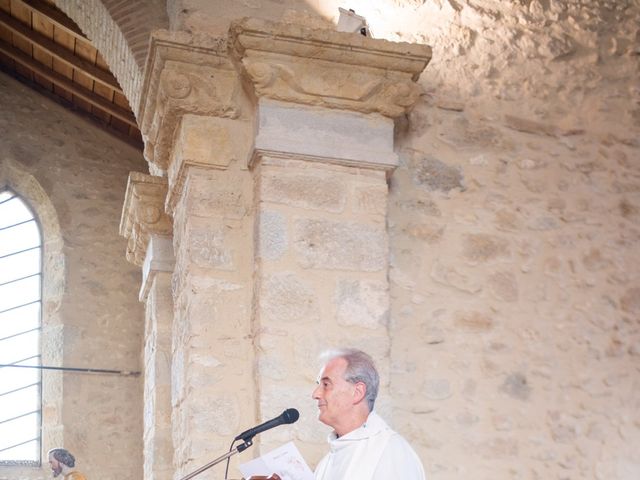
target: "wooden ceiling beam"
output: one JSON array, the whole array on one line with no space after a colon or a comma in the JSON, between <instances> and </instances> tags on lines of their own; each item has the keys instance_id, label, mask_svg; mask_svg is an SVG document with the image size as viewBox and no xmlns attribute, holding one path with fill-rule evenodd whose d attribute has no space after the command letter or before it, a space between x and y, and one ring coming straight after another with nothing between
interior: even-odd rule
<instances>
[{"instance_id":1,"label":"wooden ceiling beam","mask_svg":"<svg viewBox=\"0 0 640 480\"><path fill-rule=\"evenodd\" d=\"M48 18L57 27L65 30L65 31L73 36L86 42L90 42L76 24L72 20L59 10L43 0L20 0L20 2L30 9L32 12L36 12Z\"/></svg>"},{"instance_id":2,"label":"wooden ceiling beam","mask_svg":"<svg viewBox=\"0 0 640 480\"><path fill-rule=\"evenodd\" d=\"M121 120L131 126L137 129L138 126L134 116L127 110L116 105L106 100L92 91L79 85L80 84L74 83L63 75L56 72L43 65L21 51L4 41L0 40L0 51L18 63L29 69L61 88L68 90L74 95L88 102L93 106Z\"/></svg>"},{"instance_id":3,"label":"wooden ceiling beam","mask_svg":"<svg viewBox=\"0 0 640 480\"><path fill-rule=\"evenodd\" d=\"M4 12L0 10L0 23L12 32L37 46L69 66L80 71L99 83L120 93L122 93L117 81L113 75L97 67L90 62L74 55L68 50L53 41L46 36L36 31L29 28L19 21Z\"/></svg>"}]
</instances>

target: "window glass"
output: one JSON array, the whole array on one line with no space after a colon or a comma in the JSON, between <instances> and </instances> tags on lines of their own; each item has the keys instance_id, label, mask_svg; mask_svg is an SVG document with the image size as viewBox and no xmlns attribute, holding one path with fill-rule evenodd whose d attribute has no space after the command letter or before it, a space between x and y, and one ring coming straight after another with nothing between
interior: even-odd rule
<instances>
[{"instance_id":1,"label":"window glass","mask_svg":"<svg viewBox=\"0 0 640 480\"><path fill-rule=\"evenodd\" d=\"M41 236L38 222L28 205L10 189L0 190L0 364L6 366L0 367L0 465L39 465L41 446L41 370L37 368L20 368L12 365L39 367L41 360L40 351L42 271Z\"/></svg>"}]
</instances>

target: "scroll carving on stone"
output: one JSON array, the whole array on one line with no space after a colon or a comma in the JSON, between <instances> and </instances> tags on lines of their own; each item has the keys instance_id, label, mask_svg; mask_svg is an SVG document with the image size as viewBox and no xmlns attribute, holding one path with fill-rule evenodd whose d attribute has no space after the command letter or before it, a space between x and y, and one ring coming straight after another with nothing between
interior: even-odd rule
<instances>
[{"instance_id":1,"label":"scroll carving on stone","mask_svg":"<svg viewBox=\"0 0 640 480\"><path fill-rule=\"evenodd\" d=\"M304 72L308 70L306 62L289 66L282 64L274 63L270 65L264 62L247 60L245 64L247 72L251 78L258 93L265 96L295 99L300 96L336 98L345 100L362 102L370 98L378 92L382 84L381 80L376 77L376 72L370 75L365 72L355 72L359 78L353 79L354 72L346 72L328 63L316 76L305 75ZM336 90L335 83L345 86L342 90ZM309 102L315 101L310 98Z\"/></svg>"},{"instance_id":2,"label":"scroll carving on stone","mask_svg":"<svg viewBox=\"0 0 640 480\"><path fill-rule=\"evenodd\" d=\"M145 158L161 170L166 171L170 159L173 136L182 116L189 113L228 118L237 118L240 114L240 107L237 98L241 91L241 87L238 76L226 54L226 43L217 39L210 39L209 44L201 45L189 35L164 32L156 32L152 38L147 68L140 116L141 120L141 131L145 141Z\"/></svg>"},{"instance_id":3,"label":"scroll carving on stone","mask_svg":"<svg viewBox=\"0 0 640 480\"><path fill-rule=\"evenodd\" d=\"M408 111L416 102L420 94L420 87L414 82L432 57L429 46L403 43L396 43L328 30L312 30L293 25L280 24L254 19L245 19L233 24L230 31L231 54L243 68L243 73L253 86L257 95L283 101L356 111L364 113L378 113L390 117L396 117Z\"/></svg>"},{"instance_id":4,"label":"scroll carving on stone","mask_svg":"<svg viewBox=\"0 0 640 480\"><path fill-rule=\"evenodd\" d=\"M177 99L181 99L185 98L190 94L192 89L189 77L185 74L174 71L168 71L162 78L162 82L163 92L169 97Z\"/></svg>"},{"instance_id":5,"label":"scroll carving on stone","mask_svg":"<svg viewBox=\"0 0 640 480\"><path fill-rule=\"evenodd\" d=\"M128 239L126 257L129 262L139 266L143 265L150 234L171 235L172 231L172 224L171 217L164 212L164 203L167 192L167 182L165 178L148 175L136 172L130 172L120 226L120 234Z\"/></svg>"}]
</instances>

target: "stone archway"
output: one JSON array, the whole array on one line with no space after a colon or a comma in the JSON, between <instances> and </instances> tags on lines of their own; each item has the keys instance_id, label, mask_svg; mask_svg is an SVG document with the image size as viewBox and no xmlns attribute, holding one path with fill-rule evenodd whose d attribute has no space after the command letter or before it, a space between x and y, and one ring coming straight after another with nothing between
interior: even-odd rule
<instances>
[{"instance_id":1,"label":"stone archway","mask_svg":"<svg viewBox=\"0 0 640 480\"><path fill-rule=\"evenodd\" d=\"M72 18L100 52L120 84L136 116L138 115L145 60L147 55L149 38L151 30L168 27L168 21L164 3L153 0L148 0L133 2L123 2L116 0L55 0L55 5Z\"/></svg>"}]
</instances>

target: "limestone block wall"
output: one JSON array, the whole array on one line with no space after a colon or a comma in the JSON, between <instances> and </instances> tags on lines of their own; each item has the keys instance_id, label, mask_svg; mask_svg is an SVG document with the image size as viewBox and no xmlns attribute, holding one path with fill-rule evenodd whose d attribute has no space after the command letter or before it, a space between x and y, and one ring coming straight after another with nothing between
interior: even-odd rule
<instances>
[{"instance_id":1,"label":"limestone block wall","mask_svg":"<svg viewBox=\"0 0 640 480\"><path fill-rule=\"evenodd\" d=\"M635 446L638 441L638 326L639 142L637 3L626 1L530 1L524 2L472 1L361 1L347 5L366 17L375 37L433 45L433 60L421 78L423 98L411 114L397 125L396 147L402 162L390 179L388 229L390 236L390 371L394 426L414 442L432 478L637 478L640 462ZM326 19L334 18L340 2L326 1L308 5ZM276 229L278 216L265 208L262 221ZM199 13L189 12L192 20L208 15L204 5ZM273 11L273 15L292 18L297 15ZM276 235L270 248L281 248Z\"/></svg>"},{"instance_id":2,"label":"limestone block wall","mask_svg":"<svg viewBox=\"0 0 640 480\"><path fill-rule=\"evenodd\" d=\"M293 23L307 23L331 27L331 21L323 15L318 15L318 7L324 0L265 0L232 2L225 0L170 0L166 2L170 29L178 31L205 32L210 35L225 36L230 22L245 17L259 18L273 20L283 20Z\"/></svg>"},{"instance_id":3,"label":"limestone block wall","mask_svg":"<svg viewBox=\"0 0 640 480\"><path fill-rule=\"evenodd\" d=\"M375 353L381 363L389 363L391 418L391 423L414 443L431 478L637 478L640 465L637 450L638 434L638 252L639 171L637 55L638 5L630 1L385 1L313 2L284 11L266 0L228 7L224 15L264 15L315 26L336 16L337 6L349 7L367 18L374 37L433 45L433 60L421 78L423 98L411 114L397 122L396 148L402 163L391 177L387 226L390 237L390 350ZM296 283L294 274L277 272L278 264L266 256L262 265L272 269L262 283L263 320L276 310L280 321L292 307L270 292L285 291L302 307L311 296L303 281L314 276L308 268ZM260 246L264 255L283 255L284 211L296 204L281 192L276 207L267 201L259 205L260 228L268 244ZM308 360L290 346L274 357L258 351L261 383L275 389ZM172 27L225 33L224 21L209 23L218 11L196 1L194 10L169 9ZM358 327L337 322L319 339L300 340L313 350L345 336L358 337ZM297 433L315 447L304 448L312 465L319 457L322 426ZM274 397L259 406L264 413L282 400ZM275 432L265 446L284 438ZM334 296L332 308L349 296ZM353 297L344 311L355 312Z\"/></svg>"},{"instance_id":4,"label":"limestone block wall","mask_svg":"<svg viewBox=\"0 0 640 480\"><path fill-rule=\"evenodd\" d=\"M421 78L423 97L411 114L397 122L396 148L402 163L389 179L389 281L390 285L389 348L376 356L389 367L390 391L382 397L392 408L391 423L414 443L431 478L637 478L640 471L638 401L639 302L638 249L640 206L638 47L639 7L633 0L530 0L510 3L496 0L377 0L285 2L214 2L197 0L167 2L171 29L225 36L229 20L248 15L296 22L309 26L330 25L341 5L365 16L375 37L433 45L433 60ZM234 228L242 230L242 246L250 236L247 226L219 220L218 234L198 234L198 222L212 223L210 211L201 212L184 197L185 217L177 217L178 280L193 269L195 284L177 283L178 318L187 318L189 310L228 312L216 292L233 273L210 272L228 267L230 245L220 240ZM261 320L268 320L272 310L285 315L290 307L270 292L285 291L305 305L304 281L315 276L312 267L289 274L279 263L284 231L295 235L310 207L280 192L276 201L258 201L260 253L263 270ZM187 343L174 343L175 405L174 434L182 441L176 463L186 472L191 452L188 439L200 433L194 425L204 405L179 405L203 379L233 383L230 374L219 375L226 351L208 323L190 326L204 332L209 350L201 357L180 349ZM277 391L286 376L311 360L304 356L323 347L315 337L304 340L310 352L290 346L276 356L263 354L270 338L264 334L239 370L247 386L254 353L265 374L259 381ZM363 308L357 289L345 283L343 290L332 298L336 321L325 334L326 344L359 333L358 326L344 324ZM309 424L299 431L312 465L319 458L323 436ZM234 413L214 424L216 446L240 427L241 418ZM258 406L262 414L281 406L276 395ZM183 356L192 359L195 375L180 369ZM196 288L193 306L181 294L183 289ZM196 182L192 200L207 196ZM333 216L324 204L313 216ZM235 293L244 305L255 295ZM300 243L296 254L314 258ZM230 333L231 339L253 333L243 330ZM205 365L213 350L219 363ZM243 282L252 267L243 263ZM285 212L292 212L290 224L282 221ZM176 339L193 332L174 331ZM221 399L216 409L230 411ZM247 337L239 342L249 351ZM288 281L299 273L300 283ZM294 386L302 392L303 378Z\"/></svg>"},{"instance_id":5,"label":"limestone block wall","mask_svg":"<svg viewBox=\"0 0 640 480\"><path fill-rule=\"evenodd\" d=\"M424 98L396 133L401 165L391 178L389 224L391 243L391 363L395 426L414 440L431 478L637 478L640 473L639 438L639 280L640 131L638 123L637 26L640 10L631 2L405 2L382 22L371 16L372 30L402 40L426 41L434 46L434 60L423 75Z\"/></svg>"},{"instance_id":6,"label":"limestone block wall","mask_svg":"<svg viewBox=\"0 0 640 480\"><path fill-rule=\"evenodd\" d=\"M389 336L388 331L388 241L385 223L387 189L384 171L293 159L272 158L265 156L255 170L257 213L257 308L255 332L257 356L257 382L263 418L273 417L289 407L297 408L302 416L296 425L267 432L259 439L262 452L267 452L293 439L310 463L314 463L325 454L325 439L330 430L317 422L317 408L311 396L319 371L318 354L329 347L354 345L367 350L378 359L381 372L388 381ZM387 392L389 383L383 381L380 391Z\"/></svg>"},{"instance_id":7,"label":"limestone block wall","mask_svg":"<svg viewBox=\"0 0 640 480\"><path fill-rule=\"evenodd\" d=\"M173 309L170 272L156 272L149 288L145 310L144 383L144 423L143 427L144 433L144 478L153 478L159 480L165 480L173 478L173 459L171 395L171 341Z\"/></svg>"},{"instance_id":8,"label":"limestone block wall","mask_svg":"<svg viewBox=\"0 0 640 480\"><path fill-rule=\"evenodd\" d=\"M503 124L477 127L471 112L433 111L428 116L436 125L414 147L403 151L403 164L393 177L390 198L391 271L392 391L397 410L395 424L416 442L431 474L437 478L459 478L474 471L475 478L528 478L575 475L585 478L636 478L640 462L635 445L640 434L637 415L639 403L638 254L638 148L585 134L574 138L516 131ZM508 149L487 145L487 139L512 146ZM455 145L442 141L446 135Z\"/></svg>"},{"instance_id":9,"label":"limestone block wall","mask_svg":"<svg viewBox=\"0 0 640 480\"><path fill-rule=\"evenodd\" d=\"M144 316L136 294L139 288L139 269L127 263L124 257L127 242L117 234L128 171L145 169L141 153L12 79L3 75L0 79L0 124L2 128L0 155L3 170L10 167L38 183L47 196L60 225L64 271L64 286L54 325L44 324L43 343L47 349L44 358L57 359L57 366L98 368L135 371L141 370L140 356ZM142 378L54 372L44 374L45 395L62 395L54 401L44 398L52 406L44 411L44 421L56 434L45 438L44 450L63 445L77 456L79 468L91 479L140 478L142 474L142 403ZM46 462L41 469L13 469L0 466L0 479L50 479L51 473ZM61 388L52 392L48 385L61 382Z\"/></svg>"},{"instance_id":10,"label":"limestone block wall","mask_svg":"<svg viewBox=\"0 0 640 480\"><path fill-rule=\"evenodd\" d=\"M172 335L172 425L174 449L174 464L176 475L185 475L220 455L229 448L230 439L253 422L255 407L253 344L251 332L253 257L246 254L252 243L252 223L248 213L251 209L251 178L233 161L227 170L191 168L185 176L183 194L176 205L174 220L174 247L176 255L176 266L172 280L175 306Z\"/></svg>"}]
</instances>

